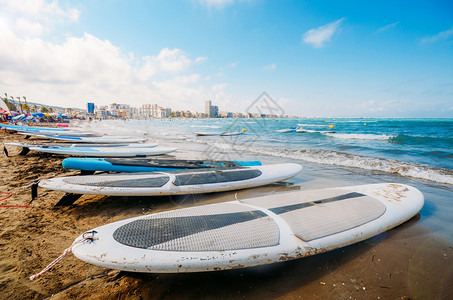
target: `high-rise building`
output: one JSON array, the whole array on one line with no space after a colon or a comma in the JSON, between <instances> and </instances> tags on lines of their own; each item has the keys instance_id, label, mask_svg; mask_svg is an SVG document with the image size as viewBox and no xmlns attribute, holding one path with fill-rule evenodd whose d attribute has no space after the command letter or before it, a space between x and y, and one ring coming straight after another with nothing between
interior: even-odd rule
<instances>
[{"instance_id":1,"label":"high-rise building","mask_svg":"<svg viewBox=\"0 0 453 300\"><path fill-rule=\"evenodd\" d=\"M212 105L210 100L206 101L205 102L205 114L209 117L217 117L218 115L219 109L218 111L218 106L216 106Z\"/></svg>"},{"instance_id":2,"label":"high-rise building","mask_svg":"<svg viewBox=\"0 0 453 300\"><path fill-rule=\"evenodd\" d=\"M87 103L88 113L90 114L94 114L94 111L95 107L94 103Z\"/></svg>"},{"instance_id":3,"label":"high-rise building","mask_svg":"<svg viewBox=\"0 0 453 300\"><path fill-rule=\"evenodd\" d=\"M211 101L207 100L209 101L205 101L205 113L209 118L211 111Z\"/></svg>"},{"instance_id":4,"label":"high-rise building","mask_svg":"<svg viewBox=\"0 0 453 300\"><path fill-rule=\"evenodd\" d=\"M210 111L210 117L218 117L219 112L218 107L219 106L213 106L212 104Z\"/></svg>"}]
</instances>

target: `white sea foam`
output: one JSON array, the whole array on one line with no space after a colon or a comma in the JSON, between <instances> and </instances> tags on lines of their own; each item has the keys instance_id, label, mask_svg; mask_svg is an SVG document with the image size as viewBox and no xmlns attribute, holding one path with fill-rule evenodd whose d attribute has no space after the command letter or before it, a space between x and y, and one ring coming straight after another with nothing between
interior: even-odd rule
<instances>
[{"instance_id":1,"label":"white sea foam","mask_svg":"<svg viewBox=\"0 0 453 300\"><path fill-rule=\"evenodd\" d=\"M332 120L332 122L339 123L377 123L377 121L358 120Z\"/></svg>"},{"instance_id":2,"label":"white sea foam","mask_svg":"<svg viewBox=\"0 0 453 300\"><path fill-rule=\"evenodd\" d=\"M345 133L326 133L326 135L336 138L343 139L349 139L370 140L382 140L380 141L388 140L395 137L397 135L389 135L381 134L383 135L371 134L357 134L349 133L351 134Z\"/></svg>"},{"instance_id":3,"label":"white sea foam","mask_svg":"<svg viewBox=\"0 0 453 300\"><path fill-rule=\"evenodd\" d=\"M296 124L299 126L314 127L326 127L330 125L331 124L304 124L298 123L300 124Z\"/></svg>"},{"instance_id":4,"label":"white sea foam","mask_svg":"<svg viewBox=\"0 0 453 300\"><path fill-rule=\"evenodd\" d=\"M326 165L330 165L355 168L366 170L382 172L408 177L426 180L442 184L448 184L453 185L453 171L446 169L438 168L420 164L379 158L374 158L334 151L313 149L291 149L264 147L249 145L243 145L188 139L188 140L213 146L219 149L240 152L246 151L252 153L267 155L304 161Z\"/></svg>"},{"instance_id":5,"label":"white sea foam","mask_svg":"<svg viewBox=\"0 0 453 300\"><path fill-rule=\"evenodd\" d=\"M206 128L221 128L221 126L211 125L190 125L190 127Z\"/></svg>"}]
</instances>

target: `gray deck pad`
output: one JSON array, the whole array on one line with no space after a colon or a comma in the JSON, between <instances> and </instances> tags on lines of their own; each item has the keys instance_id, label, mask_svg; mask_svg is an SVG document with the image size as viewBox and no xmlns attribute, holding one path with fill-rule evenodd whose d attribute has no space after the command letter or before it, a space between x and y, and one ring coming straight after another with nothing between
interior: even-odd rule
<instances>
[{"instance_id":1,"label":"gray deck pad","mask_svg":"<svg viewBox=\"0 0 453 300\"><path fill-rule=\"evenodd\" d=\"M158 175L150 177L142 178L129 178L126 176L123 175L119 176L89 176L71 177L62 181L66 182L65 183L82 185L87 186L103 187L118 188L154 188L161 187L167 183L171 179L166 175ZM117 177L117 179L111 179L113 178Z\"/></svg>"},{"instance_id":2,"label":"gray deck pad","mask_svg":"<svg viewBox=\"0 0 453 300\"><path fill-rule=\"evenodd\" d=\"M132 247L166 251L213 251L243 249L262 247L277 245L279 240L279 232L278 227L272 219L264 213L258 210L245 210L240 205L230 204L224 204L215 206L213 211L206 207L197 207L175 213L170 212L133 221L118 228L113 234L114 239L118 242ZM230 213L221 213L219 206Z\"/></svg>"},{"instance_id":3,"label":"gray deck pad","mask_svg":"<svg viewBox=\"0 0 453 300\"><path fill-rule=\"evenodd\" d=\"M176 179L174 182L175 186L193 185L204 184L217 183L228 182L241 181L255 178L261 175L263 173L259 170L253 169L237 169L235 170L215 170L208 172L192 173L190 174L176 175Z\"/></svg>"},{"instance_id":4,"label":"gray deck pad","mask_svg":"<svg viewBox=\"0 0 453 300\"><path fill-rule=\"evenodd\" d=\"M260 206L268 209L278 215L286 221L296 236L305 241L309 241L344 231L361 225L376 219L382 215L386 209L384 204L374 198L358 193L332 189L333 190L326 190L308 191L283 195L281 201L275 201L275 197L267 197L267 198L243 200L242 203Z\"/></svg>"}]
</instances>

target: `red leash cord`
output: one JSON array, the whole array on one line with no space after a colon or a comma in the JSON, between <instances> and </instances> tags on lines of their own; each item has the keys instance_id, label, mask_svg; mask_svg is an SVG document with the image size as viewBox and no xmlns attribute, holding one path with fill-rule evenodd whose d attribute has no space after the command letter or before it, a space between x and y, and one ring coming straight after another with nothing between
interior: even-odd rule
<instances>
[{"instance_id":1,"label":"red leash cord","mask_svg":"<svg viewBox=\"0 0 453 300\"><path fill-rule=\"evenodd\" d=\"M31 204L31 200L28 204L24 205L0 205L0 207L26 207L30 205ZM7 195L7 196L1 199L0 198L0 202L5 200L11 197L12 195L12 193L8 192L0 192L0 194L4 194Z\"/></svg>"}]
</instances>

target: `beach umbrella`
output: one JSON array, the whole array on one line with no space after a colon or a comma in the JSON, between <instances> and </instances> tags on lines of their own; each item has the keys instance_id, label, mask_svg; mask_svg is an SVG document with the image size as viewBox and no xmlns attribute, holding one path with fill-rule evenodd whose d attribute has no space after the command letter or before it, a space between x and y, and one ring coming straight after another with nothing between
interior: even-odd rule
<instances>
[{"instance_id":1,"label":"beach umbrella","mask_svg":"<svg viewBox=\"0 0 453 300\"><path fill-rule=\"evenodd\" d=\"M50 114L46 113L44 113L45 118L46 117L50 117Z\"/></svg>"},{"instance_id":2,"label":"beach umbrella","mask_svg":"<svg viewBox=\"0 0 453 300\"><path fill-rule=\"evenodd\" d=\"M39 112L31 114L36 117L43 117L46 115L44 113Z\"/></svg>"},{"instance_id":3,"label":"beach umbrella","mask_svg":"<svg viewBox=\"0 0 453 300\"><path fill-rule=\"evenodd\" d=\"M21 114L21 115L16 116L11 119L15 121L18 120L22 120L26 118L26 115L25 114Z\"/></svg>"},{"instance_id":4,"label":"beach umbrella","mask_svg":"<svg viewBox=\"0 0 453 300\"><path fill-rule=\"evenodd\" d=\"M0 110L0 114L8 114L8 111L4 110Z\"/></svg>"}]
</instances>

